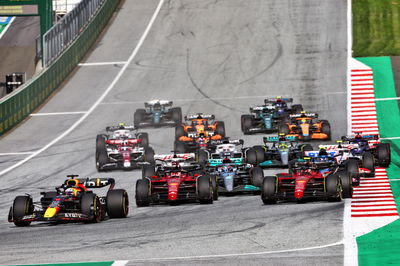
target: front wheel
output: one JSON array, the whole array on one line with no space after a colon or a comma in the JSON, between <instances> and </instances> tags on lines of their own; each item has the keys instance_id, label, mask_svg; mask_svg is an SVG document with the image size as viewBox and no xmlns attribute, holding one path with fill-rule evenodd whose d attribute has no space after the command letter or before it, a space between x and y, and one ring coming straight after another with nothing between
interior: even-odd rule
<instances>
[{"instance_id":1,"label":"front wheel","mask_svg":"<svg viewBox=\"0 0 400 266\"><path fill-rule=\"evenodd\" d=\"M213 202L213 191L210 176L205 175L207 176L200 176L197 181L197 189L199 202L202 204L212 204Z\"/></svg>"},{"instance_id":2,"label":"front wheel","mask_svg":"<svg viewBox=\"0 0 400 266\"><path fill-rule=\"evenodd\" d=\"M153 149L154 148L148 147L146 149L145 147L144 161L150 163L150 164L154 164L155 162L155 158L154 160L155 153Z\"/></svg>"},{"instance_id":3,"label":"front wheel","mask_svg":"<svg viewBox=\"0 0 400 266\"><path fill-rule=\"evenodd\" d=\"M145 207L149 206L150 202L150 192L151 190L150 185L150 181L147 179L138 179L136 183L136 189L135 198L137 207Z\"/></svg>"},{"instance_id":4,"label":"front wheel","mask_svg":"<svg viewBox=\"0 0 400 266\"><path fill-rule=\"evenodd\" d=\"M389 143L380 143L382 144L378 144L376 148L376 152L378 164L381 167L387 167L389 166L391 162L390 145Z\"/></svg>"},{"instance_id":5,"label":"front wheel","mask_svg":"<svg viewBox=\"0 0 400 266\"><path fill-rule=\"evenodd\" d=\"M339 172L338 174L340 178L342 190L343 198L352 198L353 194L353 190L351 174L350 174L347 172Z\"/></svg>"},{"instance_id":6,"label":"front wheel","mask_svg":"<svg viewBox=\"0 0 400 266\"><path fill-rule=\"evenodd\" d=\"M171 108L171 118L176 124L177 125L181 124L182 122L182 112L181 107L173 107L175 108Z\"/></svg>"},{"instance_id":7,"label":"front wheel","mask_svg":"<svg viewBox=\"0 0 400 266\"><path fill-rule=\"evenodd\" d=\"M20 221L24 216L32 214L34 209L32 198L29 196L18 196L14 199L12 211L12 215L14 222L15 225L20 227L24 226L28 226L32 223L29 221Z\"/></svg>"},{"instance_id":8,"label":"front wheel","mask_svg":"<svg viewBox=\"0 0 400 266\"><path fill-rule=\"evenodd\" d=\"M102 217L101 212L101 208L100 201L97 195L92 193L84 193L81 198L81 212L89 217L92 217L91 223L92 222L96 223L101 221Z\"/></svg>"},{"instance_id":9,"label":"front wheel","mask_svg":"<svg viewBox=\"0 0 400 266\"><path fill-rule=\"evenodd\" d=\"M149 140L148 133L142 132L144 133L139 133L138 138L142 140L141 141L140 146L145 147L149 147Z\"/></svg>"},{"instance_id":10,"label":"front wheel","mask_svg":"<svg viewBox=\"0 0 400 266\"><path fill-rule=\"evenodd\" d=\"M216 132L219 136L220 134L222 138L225 138L226 135L225 130L225 125L223 121L217 121L216 124Z\"/></svg>"},{"instance_id":11,"label":"front wheel","mask_svg":"<svg viewBox=\"0 0 400 266\"><path fill-rule=\"evenodd\" d=\"M261 187L264 179L264 174L262 168L258 167L253 167L250 171L251 179L252 177L252 182L254 186Z\"/></svg>"},{"instance_id":12,"label":"front wheel","mask_svg":"<svg viewBox=\"0 0 400 266\"><path fill-rule=\"evenodd\" d=\"M373 155L369 152L365 152L362 157L362 161L363 167L371 171L374 171L375 167L375 163Z\"/></svg>"},{"instance_id":13,"label":"front wheel","mask_svg":"<svg viewBox=\"0 0 400 266\"><path fill-rule=\"evenodd\" d=\"M328 201L336 202L337 201L341 201L342 197L342 188L341 188L339 175L335 174L334 174L327 176L325 179L325 185L326 193Z\"/></svg>"}]
</instances>

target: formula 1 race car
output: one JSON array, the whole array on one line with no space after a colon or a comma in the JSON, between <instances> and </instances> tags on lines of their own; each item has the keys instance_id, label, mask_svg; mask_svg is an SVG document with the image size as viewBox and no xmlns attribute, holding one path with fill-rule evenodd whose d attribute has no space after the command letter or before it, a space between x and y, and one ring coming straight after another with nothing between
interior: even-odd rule
<instances>
[{"instance_id":1,"label":"formula 1 race car","mask_svg":"<svg viewBox=\"0 0 400 266\"><path fill-rule=\"evenodd\" d=\"M186 138L195 138L198 134L203 133L207 136L213 137L213 139L218 139L225 138L226 134L225 133L225 125L223 121L215 121L215 116L207 114L198 113L194 115L185 116L186 123L176 126L175 130L175 134L176 140L186 141Z\"/></svg>"},{"instance_id":2,"label":"formula 1 race car","mask_svg":"<svg viewBox=\"0 0 400 266\"><path fill-rule=\"evenodd\" d=\"M165 155L155 155L156 162L156 166L150 165L143 165L143 178L138 180L136 184L136 206L141 207L148 206L152 203L159 203L164 202L172 204L182 201L197 201L203 204L212 204L214 200L218 200L218 192L216 184L216 178L212 176L205 174L203 167L196 163L195 158L195 154L169 154Z\"/></svg>"},{"instance_id":3,"label":"formula 1 race car","mask_svg":"<svg viewBox=\"0 0 400 266\"><path fill-rule=\"evenodd\" d=\"M292 136L286 136L282 134L278 136L271 136L263 138L264 144L263 146L259 145L250 148L256 152L248 152L248 162L252 164L257 165L264 168L271 167L287 167L289 162L290 161L297 158L303 158L306 151L312 151L313 147L309 144L301 144L296 141L296 137Z\"/></svg>"},{"instance_id":4,"label":"formula 1 race car","mask_svg":"<svg viewBox=\"0 0 400 266\"><path fill-rule=\"evenodd\" d=\"M209 150L214 151L217 144L220 144L222 140L223 141L227 139L227 138L222 139L221 135L215 135L211 136L206 132L204 133L196 133L190 134L190 137L185 136L181 136L178 140L176 140L174 144L174 148L178 153L195 152L199 150Z\"/></svg>"},{"instance_id":5,"label":"formula 1 race car","mask_svg":"<svg viewBox=\"0 0 400 266\"><path fill-rule=\"evenodd\" d=\"M347 147L348 157L353 158L358 158L365 157L374 158L369 160L370 161L366 166L370 166L364 168L373 168L373 166L388 167L391 162L391 158L390 143L381 143L375 144L375 142L379 141L379 135L362 135L360 132L352 136L343 136L342 141L341 148Z\"/></svg>"},{"instance_id":6,"label":"formula 1 race car","mask_svg":"<svg viewBox=\"0 0 400 266\"><path fill-rule=\"evenodd\" d=\"M140 167L143 162L147 162L154 163L154 150L149 146L148 133L138 133L134 131L134 127L125 125L121 123L118 127L106 127L107 134L101 134L96 136L96 166L99 171L103 171L117 169L123 169L127 170Z\"/></svg>"},{"instance_id":7,"label":"formula 1 race car","mask_svg":"<svg viewBox=\"0 0 400 266\"><path fill-rule=\"evenodd\" d=\"M283 98L278 96L278 97L264 100L264 105L249 108L251 114L246 114L241 116L241 126L243 134L264 133L264 132L269 133L278 131L279 125L284 122L288 122L289 114L293 114L298 113L304 109L301 104L292 105L293 99L291 98ZM290 108L288 104L292 106Z\"/></svg>"},{"instance_id":8,"label":"formula 1 race car","mask_svg":"<svg viewBox=\"0 0 400 266\"><path fill-rule=\"evenodd\" d=\"M13 205L10 209L8 217L8 221L13 223L17 226L26 226L30 225L32 221L49 221L53 222L60 221L75 221L98 222L104 220L107 213L110 218L123 218L127 217L129 209L128 193L123 189L114 189L115 184L115 180L111 178L76 179L77 175L69 175L67 180L59 187L56 187L56 191L41 192L42 197L39 202L33 202L31 195L17 196L14 200ZM106 197L100 197L88 188L101 188L109 185L109 188Z\"/></svg>"},{"instance_id":9,"label":"formula 1 race car","mask_svg":"<svg viewBox=\"0 0 400 266\"><path fill-rule=\"evenodd\" d=\"M291 121L287 123L284 123L279 126L279 132L289 136L296 136L300 140L306 141L315 139L320 140L331 140L331 130L330 123L326 120L315 120L318 118L318 114L314 113L307 113L303 111L301 113L289 115Z\"/></svg>"},{"instance_id":10,"label":"formula 1 race car","mask_svg":"<svg viewBox=\"0 0 400 266\"><path fill-rule=\"evenodd\" d=\"M209 159L208 162L207 173L213 176L217 176L217 181L218 189L219 193L226 193L249 192L259 192L264 178L263 170L259 167L254 167L250 164L244 163L244 158L232 158L226 157L223 159Z\"/></svg>"},{"instance_id":11,"label":"formula 1 race car","mask_svg":"<svg viewBox=\"0 0 400 266\"><path fill-rule=\"evenodd\" d=\"M153 100L151 101L145 102L145 109L137 109L134 114L134 124L135 128L150 126L173 126L178 125L182 123L182 111L180 107L170 107L174 104L172 101L162 100Z\"/></svg>"},{"instance_id":12,"label":"formula 1 race car","mask_svg":"<svg viewBox=\"0 0 400 266\"><path fill-rule=\"evenodd\" d=\"M294 199L300 202L309 199L319 199L331 201L339 201L343 198L351 198L353 189L351 181L353 180L346 171L332 171L336 167L329 161L311 161L306 158L302 161L296 160L291 163L289 173L280 173L275 176L269 176L265 177L261 189L261 198L264 204L273 204L277 202L277 200L287 200Z\"/></svg>"}]
</instances>

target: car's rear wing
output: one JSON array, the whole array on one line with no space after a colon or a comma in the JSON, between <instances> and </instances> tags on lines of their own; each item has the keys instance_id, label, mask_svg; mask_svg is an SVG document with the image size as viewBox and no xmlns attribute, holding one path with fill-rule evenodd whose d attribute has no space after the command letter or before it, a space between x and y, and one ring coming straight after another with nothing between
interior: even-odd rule
<instances>
[{"instance_id":1,"label":"car's rear wing","mask_svg":"<svg viewBox=\"0 0 400 266\"><path fill-rule=\"evenodd\" d=\"M277 97L273 98L268 98L264 99L264 103L266 104L271 103L275 103L279 100L283 101L281 102L291 103L293 102L293 98L286 98Z\"/></svg>"},{"instance_id":2,"label":"car's rear wing","mask_svg":"<svg viewBox=\"0 0 400 266\"><path fill-rule=\"evenodd\" d=\"M379 135L377 134L361 135L362 134L358 135L357 136L357 137L361 137L361 139L366 141L375 140L379 140ZM343 141L345 141L352 142L357 140L356 135L350 135L346 136L342 136L341 139Z\"/></svg>"},{"instance_id":3,"label":"car's rear wing","mask_svg":"<svg viewBox=\"0 0 400 266\"><path fill-rule=\"evenodd\" d=\"M299 113L295 114L291 114L290 113L289 118L299 118L303 117L312 118L318 118L318 114L316 113Z\"/></svg>"},{"instance_id":4,"label":"car's rear wing","mask_svg":"<svg viewBox=\"0 0 400 266\"><path fill-rule=\"evenodd\" d=\"M173 101L163 100L151 100L153 101L148 101L144 103L144 104L146 108L154 106L155 104L159 104L166 107L169 107L173 105Z\"/></svg>"},{"instance_id":5,"label":"car's rear wing","mask_svg":"<svg viewBox=\"0 0 400 266\"><path fill-rule=\"evenodd\" d=\"M120 146L123 145L130 145L137 144L142 142L142 139L108 139L104 142L107 144Z\"/></svg>"},{"instance_id":6,"label":"car's rear wing","mask_svg":"<svg viewBox=\"0 0 400 266\"><path fill-rule=\"evenodd\" d=\"M172 160L175 158L185 159L186 160L195 159L196 157L195 153L177 153L175 154L158 154L154 155L154 159L156 160L165 161Z\"/></svg>"},{"instance_id":7,"label":"car's rear wing","mask_svg":"<svg viewBox=\"0 0 400 266\"><path fill-rule=\"evenodd\" d=\"M262 105L264 106L260 106L250 107L250 112L262 112L266 110L268 111L277 109L274 107L276 106L268 105Z\"/></svg>"},{"instance_id":8,"label":"car's rear wing","mask_svg":"<svg viewBox=\"0 0 400 266\"><path fill-rule=\"evenodd\" d=\"M187 121L198 119L215 119L215 115L207 114L198 113L194 115L188 115L183 118Z\"/></svg>"},{"instance_id":9,"label":"car's rear wing","mask_svg":"<svg viewBox=\"0 0 400 266\"><path fill-rule=\"evenodd\" d=\"M285 136L281 137L277 136L270 136L266 137L263 137L264 144L265 143L273 143L281 141L286 141L295 142L297 141L297 137L295 136Z\"/></svg>"},{"instance_id":10,"label":"car's rear wing","mask_svg":"<svg viewBox=\"0 0 400 266\"><path fill-rule=\"evenodd\" d=\"M133 126L123 126L123 128L120 127L122 126L108 126L110 127L106 127L106 131L112 132L114 131L123 129L133 131L135 130L135 127Z\"/></svg>"},{"instance_id":11,"label":"car's rear wing","mask_svg":"<svg viewBox=\"0 0 400 266\"><path fill-rule=\"evenodd\" d=\"M216 159L215 158L213 159L209 159L208 162L209 166L218 166L224 164L224 160L227 160L225 159L220 158ZM244 159L242 158L229 158L230 161L229 164L240 165L242 165L244 163Z\"/></svg>"},{"instance_id":12,"label":"car's rear wing","mask_svg":"<svg viewBox=\"0 0 400 266\"><path fill-rule=\"evenodd\" d=\"M113 189L115 185L115 179L113 178L88 178L86 179L77 179L87 188L101 188L106 186L110 186L109 190Z\"/></svg>"}]
</instances>

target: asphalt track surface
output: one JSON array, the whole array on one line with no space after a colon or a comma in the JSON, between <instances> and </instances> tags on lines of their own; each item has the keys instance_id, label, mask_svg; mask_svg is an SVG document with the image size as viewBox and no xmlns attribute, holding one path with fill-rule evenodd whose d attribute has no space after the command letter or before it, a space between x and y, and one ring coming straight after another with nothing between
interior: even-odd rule
<instances>
[{"instance_id":1,"label":"asphalt track surface","mask_svg":"<svg viewBox=\"0 0 400 266\"><path fill-rule=\"evenodd\" d=\"M138 53L114 87L98 107L72 132L48 149L19 167L0 177L0 218L0 264L41 263L119 260L130 260L130 264L186 265L192 263L203 265L240 265L244 264L295 265L338 265L343 263L343 203L311 202L305 204L283 203L271 206L263 206L259 196L222 197L212 205L186 204L175 206L163 205L137 209L134 203L135 181L142 176L140 171L120 171L98 174L95 167L94 154L95 136L107 126L121 122L132 123L134 109L143 107L143 102L155 98L170 99L187 114L198 112L213 113L226 124L227 134L235 138L244 138L247 145L261 144L262 135L242 136L240 129L240 115L247 112L250 106L263 103L263 97L288 96L303 104L307 110L320 112L320 117L330 119L335 139L346 132L346 1L316 0L237 0L215 1L182 0L165 2L150 32ZM38 200L39 192L60 185L68 174L79 174L83 177L115 177L119 188L127 188L131 201L129 218L104 221L98 224L56 224L38 223L26 228L18 228L5 221L14 196L30 192ZM130 0L124 2L112 23L85 62L103 62L126 61L136 46L159 2L155 0ZM81 66L39 113L87 111L115 78L122 65L112 64L100 66ZM42 147L69 128L82 114L32 117L0 140L0 153L33 152ZM151 144L158 153L168 153L173 147L174 128L148 129ZM1 156L0 169L4 169L28 156L24 155ZM304 251L300 248L320 247ZM177 259L163 260L172 257L186 257Z\"/></svg>"}]
</instances>

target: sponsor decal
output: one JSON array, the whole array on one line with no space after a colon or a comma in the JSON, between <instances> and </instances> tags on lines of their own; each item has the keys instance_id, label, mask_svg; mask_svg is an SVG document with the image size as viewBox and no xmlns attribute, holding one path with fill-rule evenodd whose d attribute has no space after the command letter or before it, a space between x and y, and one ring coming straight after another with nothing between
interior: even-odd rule
<instances>
[{"instance_id":1,"label":"sponsor decal","mask_svg":"<svg viewBox=\"0 0 400 266\"><path fill-rule=\"evenodd\" d=\"M66 218L81 218L84 216L80 213L65 213L64 216Z\"/></svg>"}]
</instances>

